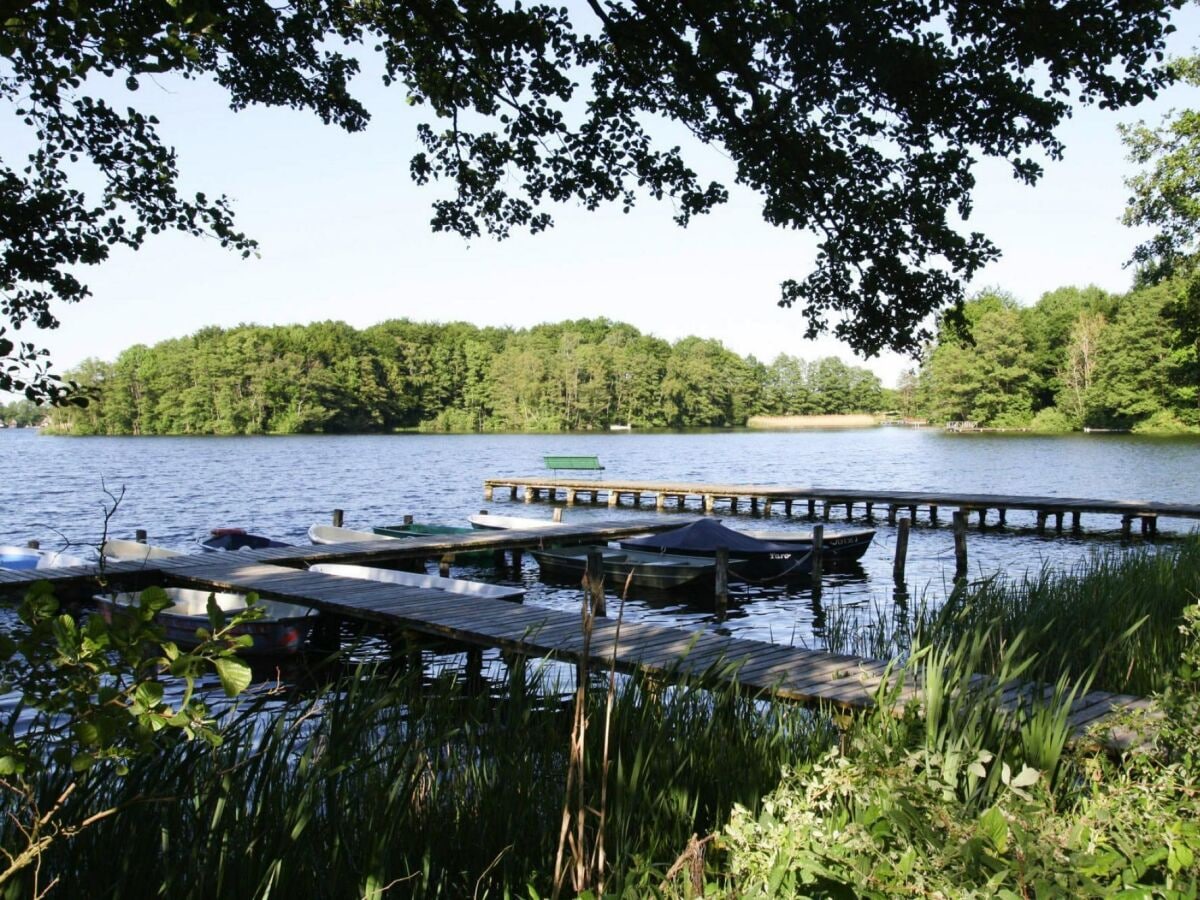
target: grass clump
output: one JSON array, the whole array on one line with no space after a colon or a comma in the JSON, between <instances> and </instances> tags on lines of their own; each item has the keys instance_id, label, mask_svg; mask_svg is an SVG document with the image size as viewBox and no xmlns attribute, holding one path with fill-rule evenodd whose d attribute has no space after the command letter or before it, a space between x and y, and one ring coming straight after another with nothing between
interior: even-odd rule
<instances>
[{"instance_id":1,"label":"grass clump","mask_svg":"<svg viewBox=\"0 0 1200 900\"><path fill-rule=\"evenodd\" d=\"M471 692L462 680L442 679L431 686L414 673L378 679L365 672L334 684L314 697L271 701L273 712L248 706L228 726L220 748L185 744L133 766L125 778L89 778L70 799L79 820L92 808L120 810L43 855L38 876L63 896L122 897L302 896L307 897L549 895L552 885L572 713L551 684L508 684L500 697ZM762 705L733 686L714 690L695 684L665 689L634 679L620 681L614 697L607 790L609 889L635 897L655 886L693 834L718 830L736 803L752 808L774 787L783 764L821 751L830 736L807 712L787 705ZM598 805L601 776L600 729L592 729L586 757L588 804ZM588 715L601 720L606 699L603 689L588 692ZM62 778L45 777L38 797L57 797Z\"/></svg>"}]
</instances>

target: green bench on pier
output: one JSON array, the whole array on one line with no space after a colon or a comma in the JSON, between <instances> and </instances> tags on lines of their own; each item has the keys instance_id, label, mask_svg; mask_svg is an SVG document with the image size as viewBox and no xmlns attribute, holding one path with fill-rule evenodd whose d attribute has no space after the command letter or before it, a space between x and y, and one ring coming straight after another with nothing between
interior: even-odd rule
<instances>
[{"instance_id":1,"label":"green bench on pier","mask_svg":"<svg viewBox=\"0 0 1200 900\"><path fill-rule=\"evenodd\" d=\"M543 456L545 467L556 472L561 471L601 471L605 468L600 463L597 456Z\"/></svg>"}]
</instances>

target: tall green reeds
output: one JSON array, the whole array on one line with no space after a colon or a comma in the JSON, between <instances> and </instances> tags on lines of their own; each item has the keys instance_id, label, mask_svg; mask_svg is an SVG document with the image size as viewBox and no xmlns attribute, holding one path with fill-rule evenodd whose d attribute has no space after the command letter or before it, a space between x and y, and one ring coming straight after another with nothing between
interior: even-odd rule
<instances>
[{"instance_id":1,"label":"tall green reeds","mask_svg":"<svg viewBox=\"0 0 1200 900\"><path fill-rule=\"evenodd\" d=\"M1096 553L1066 571L1046 567L1036 573L1009 579L1001 572L979 582L955 588L943 605L926 598L904 616L891 608L881 608L866 622L856 622L832 607L828 613L827 644L831 650L884 658L906 655L914 644L950 647L967 635L987 633L987 643L979 657L980 672L997 673L1010 643L1023 632L1024 652L1030 658L1029 677L1054 684L1063 676L1075 680L1092 675L1092 688L1143 696L1162 689L1177 664L1183 645L1178 626L1183 609L1200 598L1200 538L1192 537L1173 546L1125 552L1111 551Z\"/></svg>"},{"instance_id":2,"label":"tall green reeds","mask_svg":"<svg viewBox=\"0 0 1200 900\"><path fill-rule=\"evenodd\" d=\"M48 852L39 868L42 886L55 878L60 896L119 897L359 897L363 896L454 897L550 893L573 714L553 684L515 685L499 698L473 693L458 681L423 682L416 673L376 679L364 671L310 697L246 708L229 725L221 748L189 743L135 765L125 779L90 777L70 800L85 809L117 806L121 811ZM662 690L635 680L621 681L614 695L607 791L609 890L638 895L657 883L694 834L718 830L736 803L751 807L774 786L783 765L815 754L827 744L825 731L802 709L758 702L732 686L717 690L688 685ZM589 731L586 803L597 804L602 782L600 728ZM588 715L601 722L606 700L604 689L588 692ZM41 787L46 797L57 796L61 779L48 778Z\"/></svg>"}]
</instances>

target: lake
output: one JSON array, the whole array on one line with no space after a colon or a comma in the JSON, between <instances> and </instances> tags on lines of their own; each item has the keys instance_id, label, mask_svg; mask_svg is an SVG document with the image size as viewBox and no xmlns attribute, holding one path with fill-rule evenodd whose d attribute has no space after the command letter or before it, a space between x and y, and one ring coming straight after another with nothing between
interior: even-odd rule
<instances>
[{"instance_id":1,"label":"lake","mask_svg":"<svg viewBox=\"0 0 1200 900\"><path fill-rule=\"evenodd\" d=\"M306 543L309 524L329 521L333 508L344 509L346 526L367 529L412 515L417 521L465 524L465 517L487 507L494 513L550 518L549 504L483 500L482 481L493 476L542 474L543 454L598 454L609 479L727 482L1200 502L1200 440L1112 435L1037 436L1006 434L949 435L933 429L878 428L851 431L498 435L84 438L42 436L32 429L0 430L0 458L10 475L0 490L0 544L38 539L44 547L98 543L110 492L124 495L110 522L110 536L127 537L144 527L155 544L188 551L212 527L239 526L289 542ZM896 530L877 518L878 533L860 568L828 576L818 601L807 588L733 588L734 607L725 622L680 601L634 596L627 602L626 617L787 643L821 647L826 613L834 605L864 618L893 604L892 566ZM1010 513L1008 529L969 533L970 575L1018 574L1045 565L1067 568L1099 550L1120 547L1118 517L1083 516L1084 538L1033 535L1033 514ZM911 536L907 567L909 595L937 603L954 574L953 540L946 509L939 529L920 522ZM529 591L525 602L563 609L578 609L578 590L542 586L533 560L527 559L519 580ZM655 511L601 506L567 508L565 522L622 518L654 520ZM1163 541L1192 529L1193 522L1165 520L1159 524ZM775 510L771 529L808 528L805 518L786 519ZM723 519L737 528L765 527L743 512ZM465 576L494 580L489 569L463 569ZM845 522L844 509L835 509L827 532Z\"/></svg>"}]
</instances>

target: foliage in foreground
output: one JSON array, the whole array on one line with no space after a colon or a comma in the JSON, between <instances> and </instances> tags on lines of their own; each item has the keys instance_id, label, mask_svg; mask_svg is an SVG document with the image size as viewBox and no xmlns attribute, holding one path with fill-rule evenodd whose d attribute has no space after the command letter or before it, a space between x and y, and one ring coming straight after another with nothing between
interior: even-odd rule
<instances>
[{"instance_id":1,"label":"foliage in foreground","mask_svg":"<svg viewBox=\"0 0 1200 900\"><path fill-rule=\"evenodd\" d=\"M732 882L739 896L823 896L1068 897L1104 895L1194 897L1200 889L1200 742L1195 728L1200 708L1200 606L1187 609L1183 661L1162 698L1162 719L1135 723L1154 742L1116 765L1094 748L1072 756L1046 755L1066 738L1063 681L1055 698L1016 730L991 728L1002 715L987 691L953 693L927 687L923 701L933 715L893 718L895 700L884 697L878 712L854 728L847 753L832 751L815 763L794 767L758 813L738 809L724 836ZM961 677L970 671L969 641L956 654L936 659Z\"/></svg>"},{"instance_id":2,"label":"foliage in foreground","mask_svg":"<svg viewBox=\"0 0 1200 900\"><path fill-rule=\"evenodd\" d=\"M72 815L108 807L128 810L79 834L69 846L50 848L41 861L42 879L58 878L62 896L291 896L360 897L388 890L391 896L494 896L549 892L561 817L572 714L550 685L542 689L504 683L499 696L473 693L449 675L430 684L412 672L391 677L363 670L332 684L315 697L267 698L229 723L219 748L186 744L133 764L125 779L96 779L70 799ZM787 762L813 755L826 745L829 734L801 710L783 705L763 708L734 689L672 688L629 682L616 695L607 801L608 855L617 890L640 896L657 883L692 834L716 830L737 802L754 809ZM600 727L592 725L586 757L589 806L600 809ZM589 692L588 714L596 723L604 719L604 683ZM46 775L38 795L55 796L63 776ZM127 847L155 847L152 854L128 854Z\"/></svg>"}]
</instances>

